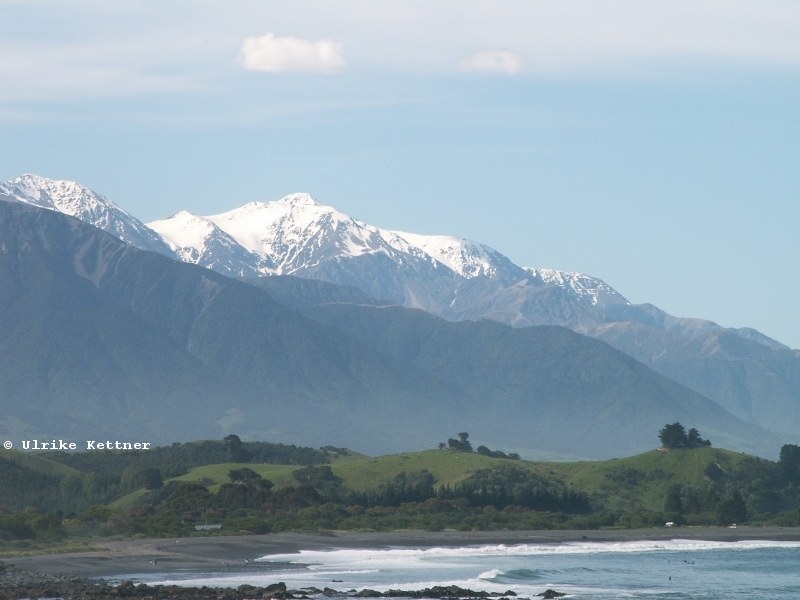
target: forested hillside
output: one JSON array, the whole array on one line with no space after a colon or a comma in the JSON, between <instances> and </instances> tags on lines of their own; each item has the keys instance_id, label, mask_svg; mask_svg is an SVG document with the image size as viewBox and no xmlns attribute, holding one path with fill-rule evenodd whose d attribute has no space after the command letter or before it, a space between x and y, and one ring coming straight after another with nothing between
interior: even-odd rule
<instances>
[{"instance_id":1,"label":"forested hillside","mask_svg":"<svg viewBox=\"0 0 800 600\"><path fill-rule=\"evenodd\" d=\"M210 535L196 525L214 524L214 535L284 531L424 529L428 530L557 529L629 528L662 526L666 523L704 525L750 524L800 525L800 447L785 444L778 462L709 447L675 449L661 448L628 458L594 462L550 463L493 457L499 452L485 448L473 453L465 432L457 444L443 444L440 449L372 458L340 448L318 449L242 442L237 437L159 448L149 452L102 451L26 454L2 450L0 476L6 484L0 491L0 549L14 550L31 541L52 542L108 536Z\"/></svg>"}]
</instances>

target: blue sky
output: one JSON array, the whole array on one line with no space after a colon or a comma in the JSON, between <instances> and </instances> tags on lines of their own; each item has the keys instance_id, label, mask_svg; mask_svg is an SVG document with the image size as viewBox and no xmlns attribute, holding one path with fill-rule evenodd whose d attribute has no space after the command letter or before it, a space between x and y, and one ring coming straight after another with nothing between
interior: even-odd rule
<instances>
[{"instance_id":1,"label":"blue sky","mask_svg":"<svg viewBox=\"0 0 800 600\"><path fill-rule=\"evenodd\" d=\"M200 214L220 212L253 200L270 200L301 190L357 218L387 228L458 235L490 244L521 265L579 271L600 277L634 302L651 302L675 315L708 318L727 326L752 326L796 348L800 347L800 268L800 2L568 1L240 2L80 2L0 1L0 180L28 173L78 181L106 195L146 222L185 209Z\"/></svg>"}]
</instances>

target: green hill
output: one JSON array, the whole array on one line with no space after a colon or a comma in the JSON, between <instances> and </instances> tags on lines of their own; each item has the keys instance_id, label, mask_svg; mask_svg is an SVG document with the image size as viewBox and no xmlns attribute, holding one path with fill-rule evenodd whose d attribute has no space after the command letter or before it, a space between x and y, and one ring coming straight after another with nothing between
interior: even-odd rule
<instances>
[{"instance_id":1,"label":"green hill","mask_svg":"<svg viewBox=\"0 0 800 600\"><path fill-rule=\"evenodd\" d=\"M552 462L516 461L486 457L479 454L437 450L387 455L373 458L360 455L335 458L330 464L331 470L345 488L355 491L371 490L394 481L401 473L409 474L426 471L434 476L436 488L463 483L483 470L498 472L518 470L530 473L545 485L568 488L588 495L597 511L628 512L636 509L661 512L669 489L694 489L717 488L721 494L734 487L755 493L775 475L776 463L748 455L715 448L698 448L666 451L662 449L652 450L632 457L602 461ZM299 484L291 475L300 467L291 465L240 463L225 463L198 467L174 480L182 482L203 482L214 493L222 483L231 483L228 474L231 469L249 468L280 487ZM706 472L713 463L721 470L713 481ZM130 499L117 505L131 505Z\"/></svg>"},{"instance_id":2,"label":"green hill","mask_svg":"<svg viewBox=\"0 0 800 600\"><path fill-rule=\"evenodd\" d=\"M24 508L30 506L48 508L58 505L86 508L80 493L73 503L68 497L69 493L61 484L66 481L80 480L82 474L71 468L45 459L34 454L28 454L12 450L2 449L0 455L0 516L4 512L3 507L12 508Z\"/></svg>"},{"instance_id":3,"label":"green hill","mask_svg":"<svg viewBox=\"0 0 800 600\"><path fill-rule=\"evenodd\" d=\"M8 450L0 448L0 459L4 459L15 463L24 468L40 473L63 476L78 475L79 471L66 465L48 459L43 456L32 453L27 453L14 450Z\"/></svg>"},{"instance_id":4,"label":"green hill","mask_svg":"<svg viewBox=\"0 0 800 600\"><path fill-rule=\"evenodd\" d=\"M795 526L799 525L800 448L786 445L779 463L716 448L658 449L623 459L575 462L535 462L443 449L370 457L338 449L324 450L228 443L227 455L250 457L250 462L207 462L161 483L160 477L145 490L141 482L153 482L154 466L138 469L120 454L79 453L68 458L75 465L99 467L102 471L81 472L34 455L0 457L0 503L12 508L0 510L0 539L53 541L71 537L208 535L194 525L208 523L221 525L213 534L335 530L445 530L636 528L662 526L667 521L698 525L741 523ZM168 447L153 457L154 465L169 455L203 462L220 451L221 442L202 442L192 445ZM300 464L255 462L257 453L245 454L250 448Z\"/></svg>"}]
</instances>

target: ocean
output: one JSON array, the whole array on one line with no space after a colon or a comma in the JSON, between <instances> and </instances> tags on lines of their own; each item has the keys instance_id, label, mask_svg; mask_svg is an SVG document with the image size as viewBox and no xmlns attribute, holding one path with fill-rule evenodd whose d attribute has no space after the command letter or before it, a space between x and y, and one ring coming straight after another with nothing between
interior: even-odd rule
<instances>
[{"instance_id":1,"label":"ocean","mask_svg":"<svg viewBox=\"0 0 800 600\"><path fill-rule=\"evenodd\" d=\"M141 579L151 583L237 587L242 584L264 586L283 580L289 588L329 587L343 592L368 588L384 591L390 589L412 590L441 585L452 585L490 592L515 591L519 596L531 598L549 588L578 599L646 598L650 600L685 598L729 600L739 598L799 599L800 595L800 542L751 541L729 542L710 542L676 539L665 541L499 545L490 545L455 548L438 547L430 548L346 549L265 556L257 560L275 564L277 571L246 573L189 573L161 578L151 575Z\"/></svg>"}]
</instances>

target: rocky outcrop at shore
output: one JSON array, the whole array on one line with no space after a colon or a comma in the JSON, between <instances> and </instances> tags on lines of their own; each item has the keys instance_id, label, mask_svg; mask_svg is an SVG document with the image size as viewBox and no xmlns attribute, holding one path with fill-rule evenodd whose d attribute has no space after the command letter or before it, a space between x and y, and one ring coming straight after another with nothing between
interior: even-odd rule
<instances>
[{"instance_id":1,"label":"rocky outcrop at shore","mask_svg":"<svg viewBox=\"0 0 800 600\"><path fill-rule=\"evenodd\" d=\"M148 600L231 600L262 599L287 600L305 596L292 594L283 582L264 587L242 585L237 588L190 587L137 584L127 580L115 586L103 580L94 580L26 572L13 566L0 563L0 600L13 600L45 598L60 598L76 600L118 600L126 598Z\"/></svg>"},{"instance_id":2,"label":"rocky outcrop at shore","mask_svg":"<svg viewBox=\"0 0 800 600\"><path fill-rule=\"evenodd\" d=\"M478 591L452 586L437 586L420 590L391 590L384 592L367 589L358 592L354 590L343 592L328 588L321 590L314 588L304 588L300 590L288 590L283 582L264 587L241 585L237 588L193 587L135 584L130 581L124 581L118 585L110 585L107 581L58 576L28 572L7 564L0 563L0 600L13 600L47 598L60 598L76 600L120 600L126 598L148 600L248 600L252 599L293 600L307 599L317 595L359 598L402 598L425 599L479 599L516 597L516 593L510 590L503 593Z\"/></svg>"},{"instance_id":3,"label":"rocky outcrop at shore","mask_svg":"<svg viewBox=\"0 0 800 600\"><path fill-rule=\"evenodd\" d=\"M365 589L354 594L355 597L364 598L404 598L427 599L495 598L508 597L516 597L517 595L514 591L508 590L502 594L495 592L490 593L483 591L476 591L452 585L453 586L435 586L431 588L426 588L422 590L389 590L385 592L381 592L369 589Z\"/></svg>"}]
</instances>

